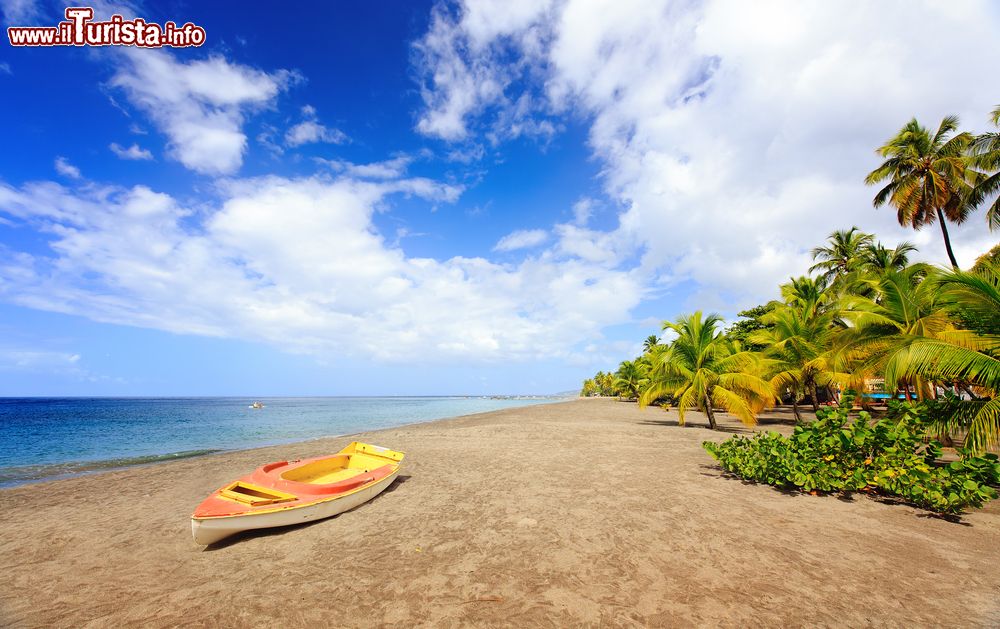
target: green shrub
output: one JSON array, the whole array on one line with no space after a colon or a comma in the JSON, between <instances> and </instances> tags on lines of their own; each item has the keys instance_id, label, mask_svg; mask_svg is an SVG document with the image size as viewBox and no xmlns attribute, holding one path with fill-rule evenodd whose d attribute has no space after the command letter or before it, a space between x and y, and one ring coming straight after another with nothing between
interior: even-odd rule
<instances>
[{"instance_id":1,"label":"green shrub","mask_svg":"<svg viewBox=\"0 0 1000 629\"><path fill-rule=\"evenodd\" d=\"M971 452L960 450L962 460L946 464L937 463L942 448L936 440L925 444L923 437L930 419L916 412L898 414L895 419L884 419L872 424L870 415L863 411L854 422L849 422L848 408L820 409L815 422L797 427L789 438L773 432L757 434L749 438L737 436L721 443L704 442L703 446L720 464L723 469L742 478L779 487L822 492L872 491L900 497L918 506L942 513L957 513L970 506L979 508L988 500L997 498L995 487L1000 481L1000 464L996 455L973 456Z\"/></svg>"}]
</instances>

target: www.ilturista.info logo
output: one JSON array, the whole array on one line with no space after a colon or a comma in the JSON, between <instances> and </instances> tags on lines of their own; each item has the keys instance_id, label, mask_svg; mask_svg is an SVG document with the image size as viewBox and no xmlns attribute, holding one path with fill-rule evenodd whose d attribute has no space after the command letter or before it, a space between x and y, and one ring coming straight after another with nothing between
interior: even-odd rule
<instances>
[{"instance_id":1,"label":"www.ilturista.info logo","mask_svg":"<svg viewBox=\"0 0 1000 629\"><path fill-rule=\"evenodd\" d=\"M135 46L151 48L200 46L206 41L205 29L190 22L180 26L169 20L165 24L149 23L140 18L128 20L115 13L108 21L92 21L95 12L90 7L67 7L65 11L66 20L53 27L30 27L20 26L6 28L11 46Z\"/></svg>"}]
</instances>

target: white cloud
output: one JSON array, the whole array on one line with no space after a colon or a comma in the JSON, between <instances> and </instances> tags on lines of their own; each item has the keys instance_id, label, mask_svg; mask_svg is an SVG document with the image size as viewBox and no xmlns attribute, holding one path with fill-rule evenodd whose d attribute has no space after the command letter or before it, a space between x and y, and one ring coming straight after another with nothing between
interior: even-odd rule
<instances>
[{"instance_id":1,"label":"white cloud","mask_svg":"<svg viewBox=\"0 0 1000 629\"><path fill-rule=\"evenodd\" d=\"M51 255L7 251L0 266L0 299L33 308L77 314L100 321L155 328L178 333L236 337L270 343L285 350L330 357L348 354L385 361L448 361L476 362L567 357L575 342L600 337L600 328L623 319L642 294L634 276L576 258L530 258L511 266L480 258L455 257L444 260L410 257L396 244L387 242L373 224L373 214L386 208L393 194L409 194L435 200L454 199L457 190L439 182L417 179L366 181L341 176L337 178L227 180L219 184L220 202L194 213L169 196L141 186L130 188L90 185L75 191L47 181L16 188L0 184L0 207L12 220L26 222L50 237Z\"/></svg>"},{"instance_id":2,"label":"white cloud","mask_svg":"<svg viewBox=\"0 0 1000 629\"><path fill-rule=\"evenodd\" d=\"M519 230L511 233L505 236L497 243L492 250L506 252L522 249L535 247L545 242L548 238L548 232L540 229L532 230Z\"/></svg>"},{"instance_id":3,"label":"white cloud","mask_svg":"<svg viewBox=\"0 0 1000 629\"><path fill-rule=\"evenodd\" d=\"M83 366L82 356L78 353L45 349L18 347L0 347L0 372L67 377L76 381L89 382L100 382L113 381L119 383L125 383L126 379L118 377L115 378L93 372Z\"/></svg>"},{"instance_id":4,"label":"white cloud","mask_svg":"<svg viewBox=\"0 0 1000 629\"><path fill-rule=\"evenodd\" d=\"M578 200L572 207L574 218L574 223L580 226L586 225L592 215L596 202L587 196Z\"/></svg>"},{"instance_id":5,"label":"white cloud","mask_svg":"<svg viewBox=\"0 0 1000 629\"><path fill-rule=\"evenodd\" d=\"M598 263L611 267L617 266L627 257L634 245L631 241L623 238L621 234L613 232L609 233L593 230L570 224L561 224L555 226L554 230L558 238L556 250L563 255L574 256L594 263Z\"/></svg>"},{"instance_id":6,"label":"white cloud","mask_svg":"<svg viewBox=\"0 0 1000 629\"><path fill-rule=\"evenodd\" d=\"M572 0L556 5L528 3L524 10L508 11L508 3L468 0L452 15L439 8L418 48L425 108L417 128L428 135L471 141L470 129L490 129L526 102L532 111L518 111L521 120L546 121L554 112L590 122L589 147L601 161L605 192L625 208L613 233L582 230L584 212L576 213L575 224L557 226L558 248L596 262L607 247L619 250L604 262L611 265L629 250L643 252L639 269L648 282L695 280L707 297L737 307L773 297L777 283L808 268L808 251L833 230L856 224L890 243L909 238L921 246L923 257L939 263L945 260L937 226L915 233L897 226L893 211L872 209L873 189L863 186L864 175L878 163L873 150L914 115L933 128L945 114L959 114L967 128L982 130L998 96L990 83L982 81L1000 62L1000 15L984 0L948 6L930 2L832 3L783 1L691 4L662 1ZM978 216L952 231L960 261L966 263L996 241ZM966 62L957 67L945 56L927 56L923 41L933 41L940 50L962 50Z\"/></svg>"},{"instance_id":7,"label":"white cloud","mask_svg":"<svg viewBox=\"0 0 1000 629\"><path fill-rule=\"evenodd\" d=\"M41 369L45 370L70 368L76 365L80 359L80 355L75 353L60 352L45 350L21 349L0 348L0 368L4 369L25 370L36 370Z\"/></svg>"},{"instance_id":8,"label":"white cloud","mask_svg":"<svg viewBox=\"0 0 1000 629\"><path fill-rule=\"evenodd\" d=\"M351 177L369 179L388 179L399 178L403 176L414 159L405 155L401 155L392 159L364 164L358 164L343 160L329 160L318 158L318 162L326 165L335 171Z\"/></svg>"},{"instance_id":9,"label":"white cloud","mask_svg":"<svg viewBox=\"0 0 1000 629\"><path fill-rule=\"evenodd\" d=\"M308 120L299 123L290 128L286 133L285 139L288 146L295 147L309 143L330 143L339 144L344 142L347 138L344 133L336 129L329 128L313 120Z\"/></svg>"},{"instance_id":10,"label":"white cloud","mask_svg":"<svg viewBox=\"0 0 1000 629\"><path fill-rule=\"evenodd\" d=\"M528 135L551 136L556 131L551 122L534 120L528 117L531 99L527 93L511 102L504 93L508 86L520 76L522 68L515 64L502 66L492 62L510 46L527 56L540 51L547 34L539 26L541 18L549 13L551 2L527 0L508 2L489 1L464 4L456 16L442 4L433 9L430 29L426 35L414 44L421 81L421 95L427 108L416 124L420 133L452 141L461 140L467 136L469 115L497 106L501 112L491 130L491 140Z\"/></svg>"},{"instance_id":11,"label":"white cloud","mask_svg":"<svg viewBox=\"0 0 1000 629\"><path fill-rule=\"evenodd\" d=\"M122 52L119 69L110 83L124 90L129 100L148 114L155 124L169 139L169 155L191 170L208 175L232 174L241 166L247 142L242 126L248 111L269 105L280 91L298 76L283 70L271 73L232 63L219 56L184 63L165 50L127 50Z\"/></svg>"},{"instance_id":12,"label":"white cloud","mask_svg":"<svg viewBox=\"0 0 1000 629\"><path fill-rule=\"evenodd\" d=\"M309 143L327 143L340 144L345 142L349 139L342 131L322 125L316 118L316 111L314 107L307 105L301 109L305 120L289 128L285 136L285 143L291 147L297 147Z\"/></svg>"},{"instance_id":13,"label":"white cloud","mask_svg":"<svg viewBox=\"0 0 1000 629\"><path fill-rule=\"evenodd\" d=\"M3 15L4 26L28 26L39 25L35 23L42 14L40 3L36 0L0 0L0 11Z\"/></svg>"},{"instance_id":14,"label":"white cloud","mask_svg":"<svg viewBox=\"0 0 1000 629\"><path fill-rule=\"evenodd\" d=\"M117 156L122 159L129 160L153 160L153 155L148 149L140 148L137 144L133 144L126 149L115 143L111 143L108 148Z\"/></svg>"},{"instance_id":15,"label":"white cloud","mask_svg":"<svg viewBox=\"0 0 1000 629\"><path fill-rule=\"evenodd\" d=\"M81 171L77 167L73 165L65 158L59 155L54 162L55 169L59 174L72 179L81 179Z\"/></svg>"}]
</instances>

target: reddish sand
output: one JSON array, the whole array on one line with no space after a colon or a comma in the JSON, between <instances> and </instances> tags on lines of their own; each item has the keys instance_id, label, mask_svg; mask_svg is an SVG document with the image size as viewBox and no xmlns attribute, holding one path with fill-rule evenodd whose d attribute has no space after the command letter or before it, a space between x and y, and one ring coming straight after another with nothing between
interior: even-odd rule
<instances>
[{"instance_id":1,"label":"reddish sand","mask_svg":"<svg viewBox=\"0 0 1000 629\"><path fill-rule=\"evenodd\" d=\"M446 626L1000 626L1000 503L950 522L911 507L860 496L850 499L790 494L724 477L699 442L729 436L702 428L695 413L686 428L676 427L676 414L609 400L580 400L497 412L364 434L359 438L407 452L403 474L389 490L363 506L332 519L268 533L244 534L208 550L192 543L188 518L193 507L218 486L270 460L306 457L338 450L350 439L325 440L225 454L0 491L4 527L0 547L7 567L0 577L0 625L19 627L155 627Z\"/></svg>"}]
</instances>

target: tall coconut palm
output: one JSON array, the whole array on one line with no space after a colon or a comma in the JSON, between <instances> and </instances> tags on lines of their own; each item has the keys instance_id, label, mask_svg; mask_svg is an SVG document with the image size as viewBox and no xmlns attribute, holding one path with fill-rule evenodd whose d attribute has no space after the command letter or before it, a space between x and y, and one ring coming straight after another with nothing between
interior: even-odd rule
<instances>
[{"instance_id":1,"label":"tall coconut palm","mask_svg":"<svg viewBox=\"0 0 1000 629\"><path fill-rule=\"evenodd\" d=\"M822 277L827 283L854 270L861 261L866 247L872 245L874 241L874 236L860 231L856 226L850 229L833 231L828 238L828 245L813 248L811 252L813 259L818 261L809 268L809 272L822 271Z\"/></svg>"},{"instance_id":2,"label":"tall coconut palm","mask_svg":"<svg viewBox=\"0 0 1000 629\"><path fill-rule=\"evenodd\" d=\"M774 403L773 388L761 377L757 357L754 353L737 351L719 328L723 318L716 314L703 315L699 310L693 314L680 317L676 322L664 322L663 330L673 330L678 336L667 349L656 357L648 385L639 398L640 405L644 406L669 394L678 410L679 421L683 426L686 409L697 409L706 413L711 429L718 427L714 410L717 405L736 416L747 426L755 426L757 413Z\"/></svg>"},{"instance_id":3,"label":"tall coconut palm","mask_svg":"<svg viewBox=\"0 0 1000 629\"><path fill-rule=\"evenodd\" d=\"M887 160L866 176L865 183L872 185L889 181L876 195L873 202L876 209L887 203L897 209L897 219L901 225L908 225L916 229L939 222L947 253L953 267L958 268L947 227L947 221L961 223L966 219L971 209L973 175L964 154L974 138L968 133L957 133L958 117L948 116L942 120L937 131L933 135L914 118L876 152Z\"/></svg>"},{"instance_id":4,"label":"tall coconut palm","mask_svg":"<svg viewBox=\"0 0 1000 629\"><path fill-rule=\"evenodd\" d=\"M987 205L986 216L990 230L1000 228L1000 195L996 195L1000 190L1000 132L989 132L978 136L973 141L971 147L972 156L971 161L972 165L984 171L985 175L977 184L973 192L971 203L975 205L980 205L985 201ZM994 126L1000 128L1000 105L991 114L990 120Z\"/></svg>"}]
</instances>

